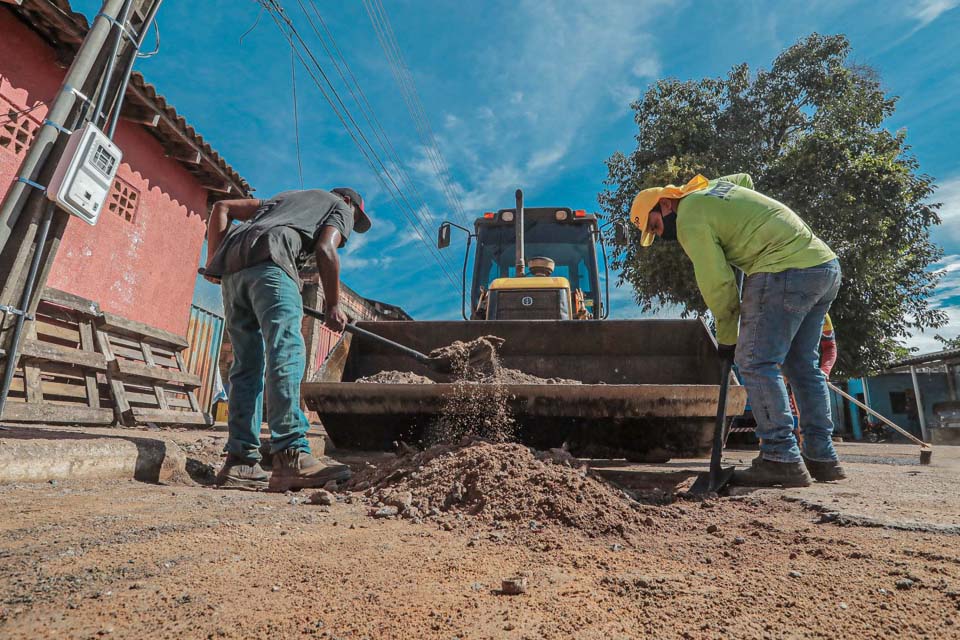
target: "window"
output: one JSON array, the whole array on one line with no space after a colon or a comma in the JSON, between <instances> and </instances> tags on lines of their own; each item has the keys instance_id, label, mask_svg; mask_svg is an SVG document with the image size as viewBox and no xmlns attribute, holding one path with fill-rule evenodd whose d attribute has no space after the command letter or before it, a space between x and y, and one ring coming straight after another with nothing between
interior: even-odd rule
<instances>
[{"instance_id":1,"label":"window","mask_svg":"<svg viewBox=\"0 0 960 640\"><path fill-rule=\"evenodd\" d=\"M889 395L890 404L892 413L899 414L908 414L908 404L907 392L890 392Z\"/></svg>"},{"instance_id":2,"label":"window","mask_svg":"<svg viewBox=\"0 0 960 640\"><path fill-rule=\"evenodd\" d=\"M108 198L108 209L126 221L133 223L135 220L138 212L140 191L120 178L116 178L114 182Z\"/></svg>"}]
</instances>

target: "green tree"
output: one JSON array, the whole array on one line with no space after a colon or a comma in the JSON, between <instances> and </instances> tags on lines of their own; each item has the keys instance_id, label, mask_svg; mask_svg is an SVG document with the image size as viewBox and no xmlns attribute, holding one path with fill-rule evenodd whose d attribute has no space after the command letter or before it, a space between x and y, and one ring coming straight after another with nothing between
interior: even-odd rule
<instances>
[{"instance_id":1,"label":"green tree","mask_svg":"<svg viewBox=\"0 0 960 640\"><path fill-rule=\"evenodd\" d=\"M632 105L638 130L636 149L628 155L617 151L608 160L607 189L599 195L601 207L615 220L626 220L633 196L643 188L670 183L680 185L698 173L711 177L747 171L753 177L756 189L792 207L839 256L844 275L842 289L831 313L837 330L839 349L837 375L859 375L881 368L903 349L902 340L914 329L943 326L947 317L926 301L941 276L927 268L941 257L943 251L929 239L931 226L939 224L938 205L926 203L935 188L931 177L921 173L902 131L890 132L882 124L894 112L897 98L885 94L873 69L851 63L847 37L812 34L777 56L771 68L752 74L746 64L734 66L725 78L708 78L697 81L660 80ZM690 263L677 243L656 242L647 250L639 248L635 236L616 248L615 265L621 269L621 281L632 285L637 303L646 311L664 305L678 305L684 315L706 312Z\"/></svg>"}]
</instances>

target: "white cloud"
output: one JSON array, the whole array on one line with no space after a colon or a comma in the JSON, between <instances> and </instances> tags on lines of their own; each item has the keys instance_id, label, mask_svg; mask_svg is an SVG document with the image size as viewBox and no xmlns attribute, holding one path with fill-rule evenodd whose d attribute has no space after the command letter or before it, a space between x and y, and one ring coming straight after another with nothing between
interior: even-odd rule
<instances>
[{"instance_id":1,"label":"white cloud","mask_svg":"<svg viewBox=\"0 0 960 640\"><path fill-rule=\"evenodd\" d=\"M629 103L638 98L645 81L658 75L661 68L648 27L662 11L676 0L611 0L600 6L590 0L522 0L505 20L503 37L477 51L475 90L485 100L469 111L445 116L443 136L438 142L450 166L456 169L460 182L454 183L469 218L481 211L507 206L517 186L535 195L539 185L554 179L559 169L571 161L583 161L571 152L596 120L622 116ZM434 168L418 157L409 164L419 179L430 184L434 195L439 194Z\"/></svg>"},{"instance_id":2,"label":"white cloud","mask_svg":"<svg viewBox=\"0 0 960 640\"><path fill-rule=\"evenodd\" d=\"M659 75L661 71L661 66L659 60L655 57L647 57L641 59L636 63L634 65L632 70L634 75L639 78L649 78L656 79Z\"/></svg>"},{"instance_id":3,"label":"white cloud","mask_svg":"<svg viewBox=\"0 0 960 640\"><path fill-rule=\"evenodd\" d=\"M939 231L952 240L960 241L960 176L956 176L944 181L934 194L933 200L941 202L942 206L939 211L942 221Z\"/></svg>"},{"instance_id":4,"label":"white cloud","mask_svg":"<svg viewBox=\"0 0 960 640\"><path fill-rule=\"evenodd\" d=\"M960 0L920 0L910 5L908 9L908 15L919 23L917 29L925 27L937 19L944 13L960 5Z\"/></svg>"}]
</instances>

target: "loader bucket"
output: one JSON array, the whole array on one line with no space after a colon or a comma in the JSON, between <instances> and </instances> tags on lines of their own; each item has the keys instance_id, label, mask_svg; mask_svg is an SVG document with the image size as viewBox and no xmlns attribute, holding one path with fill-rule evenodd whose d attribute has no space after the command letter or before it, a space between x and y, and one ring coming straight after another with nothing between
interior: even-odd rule
<instances>
[{"instance_id":1,"label":"loader bucket","mask_svg":"<svg viewBox=\"0 0 960 640\"><path fill-rule=\"evenodd\" d=\"M673 457L697 457L709 455L717 407L721 366L712 334L701 320L543 321L506 321L368 322L359 326L425 353L458 340L467 341L489 334L506 339L500 350L501 365L545 378L555 377L578 380L584 384L537 385L508 383L506 390L521 442L540 449L559 447L565 443L578 455L601 457L627 457L634 460L663 461ZM317 412L336 447L372 450L389 448L397 441L420 445L426 428L436 419L454 385L425 366L363 337L346 335L336 344L314 380L302 384L302 394L308 408ZM390 370L414 372L439 382L435 384L374 384L354 382L359 378ZM727 416L742 414L747 394L733 379L728 396ZM493 393L490 385L478 385L476 393Z\"/></svg>"}]
</instances>

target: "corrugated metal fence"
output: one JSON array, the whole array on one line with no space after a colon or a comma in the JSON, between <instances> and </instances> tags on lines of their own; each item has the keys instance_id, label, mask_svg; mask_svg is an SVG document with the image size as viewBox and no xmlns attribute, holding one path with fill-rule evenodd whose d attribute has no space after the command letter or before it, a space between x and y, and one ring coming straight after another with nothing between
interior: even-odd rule
<instances>
[{"instance_id":1,"label":"corrugated metal fence","mask_svg":"<svg viewBox=\"0 0 960 640\"><path fill-rule=\"evenodd\" d=\"M323 363L329 353L340 338L340 334L332 331L325 326L319 324L317 334L317 338L318 344L316 352L316 359L313 367L313 371L318 370Z\"/></svg>"},{"instance_id":2,"label":"corrugated metal fence","mask_svg":"<svg viewBox=\"0 0 960 640\"><path fill-rule=\"evenodd\" d=\"M195 305L191 305L190 317L186 336L189 346L184 355L188 369L202 379L202 386L197 392L197 398L204 411L210 411L214 392L215 378L224 333L224 317Z\"/></svg>"}]
</instances>

